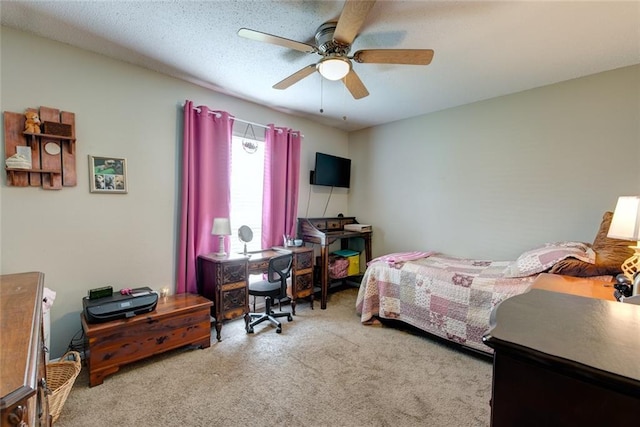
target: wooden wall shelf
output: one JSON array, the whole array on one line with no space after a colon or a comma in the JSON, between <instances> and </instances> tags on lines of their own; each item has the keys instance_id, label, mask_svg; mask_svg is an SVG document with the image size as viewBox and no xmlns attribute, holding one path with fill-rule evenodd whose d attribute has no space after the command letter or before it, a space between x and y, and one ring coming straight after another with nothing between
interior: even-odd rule
<instances>
[{"instance_id":1,"label":"wooden wall shelf","mask_svg":"<svg viewBox=\"0 0 640 427\"><path fill-rule=\"evenodd\" d=\"M6 168L8 180L12 182L20 178L20 173L29 173L48 174L50 180L54 180L54 175L61 174L61 170L54 170L32 169L10 168Z\"/></svg>"},{"instance_id":2,"label":"wooden wall shelf","mask_svg":"<svg viewBox=\"0 0 640 427\"><path fill-rule=\"evenodd\" d=\"M48 134L40 133L40 134L28 132L23 132L24 135L35 137L43 137L53 139L66 140L71 141L75 141L75 138L65 136Z\"/></svg>"},{"instance_id":3,"label":"wooden wall shelf","mask_svg":"<svg viewBox=\"0 0 640 427\"><path fill-rule=\"evenodd\" d=\"M31 147L31 169L5 168L7 175L7 185L22 187L41 187L45 189L58 189L77 185L75 150L75 114L48 107L40 107L40 109L30 108L26 110L38 112L41 122L50 122L71 125L71 136L25 132L25 113L4 112L5 138L5 159L15 154L18 146ZM45 145L52 142L59 145L60 149L56 154L45 151Z\"/></svg>"}]
</instances>

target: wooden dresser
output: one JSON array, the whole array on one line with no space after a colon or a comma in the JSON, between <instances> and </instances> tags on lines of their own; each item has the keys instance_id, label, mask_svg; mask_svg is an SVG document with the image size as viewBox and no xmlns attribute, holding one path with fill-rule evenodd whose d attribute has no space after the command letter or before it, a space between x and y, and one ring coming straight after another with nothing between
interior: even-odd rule
<instances>
[{"instance_id":1,"label":"wooden dresser","mask_svg":"<svg viewBox=\"0 0 640 427\"><path fill-rule=\"evenodd\" d=\"M42 328L42 307L44 283L44 274L37 272L23 273L0 276L0 405L2 427L25 426L50 426L52 422L48 409L44 347Z\"/></svg>"},{"instance_id":2,"label":"wooden dresser","mask_svg":"<svg viewBox=\"0 0 640 427\"><path fill-rule=\"evenodd\" d=\"M611 283L546 274L537 278L530 291L505 300L494 309L491 319L492 328L483 338L486 344L495 349L493 375L491 426L629 426L638 424L640 403L640 306L613 301Z\"/></svg>"}]
</instances>

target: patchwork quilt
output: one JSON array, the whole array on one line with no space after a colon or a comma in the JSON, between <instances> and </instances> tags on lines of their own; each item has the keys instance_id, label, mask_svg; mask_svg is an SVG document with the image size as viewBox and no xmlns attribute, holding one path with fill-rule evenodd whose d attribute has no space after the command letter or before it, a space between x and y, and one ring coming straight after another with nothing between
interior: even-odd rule
<instances>
[{"instance_id":1,"label":"patchwork quilt","mask_svg":"<svg viewBox=\"0 0 640 427\"><path fill-rule=\"evenodd\" d=\"M356 303L356 309L364 324L373 322L375 317L399 320L429 333L491 355L493 350L482 342L482 337L488 330L491 311L500 302L512 296L526 292L537 276L531 276L514 278L505 276L513 261L487 261L455 258L436 253L425 257L404 262L389 263L384 260L370 263L363 277Z\"/></svg>"}]
</instances>

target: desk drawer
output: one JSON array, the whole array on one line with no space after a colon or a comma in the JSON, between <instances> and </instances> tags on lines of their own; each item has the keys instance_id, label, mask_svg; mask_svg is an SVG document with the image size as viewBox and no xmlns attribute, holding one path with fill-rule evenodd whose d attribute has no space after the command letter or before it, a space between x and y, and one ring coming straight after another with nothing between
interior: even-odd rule
<instances>
[{"instance_id":1,"label":"desk drawer","mask_svg":"<svg viewBox=\"0 0 640 427\"><path fill-rule=\"evenodd\" d=\"M268 273L269 259L266 259L256 263L250 263L249 266L249 274L255 274Z\"/></svg>"},{"instance_id":2,"label":"desk drawer","mask_svg":"<svg viewBox=\"0 0 640 427\"><path fill-rule=\"evenodd\" d=\"M298 297L307 297L313 293L313 274L312 270L307 273L296 276L296 289Z\"/></svg>"},{"instance_id":3,"label":"desk drawer","mask_svg":"<svg viewBox=\"0 0 640 427\"><path fill-rule=\"evenodd\" d=\"M242 281L243 282L229 283L225 284L221 286L220 287L221 292L226 292L237 289L245 288L246 286L246 282Z\"/></svg>"},{"instance_id":4,"label":"desk drawer","mask_svg":"<svg viewBox=\"0 0 640 427\"><path fill-rule=\"evenodd\" d=\"M234 288L221 290L221 304L220 308L221 312L220 315L222 320L233 319L247 312L248 302L247 294L248 295L246 286L242 286Z\"/></svg>"},{"instance_id":5,"label":"desk drawer","mask_svg":"<svg viewBox=\"0 0 640 427\"><path fill-rule=\"evenodd\" d=\"M296 254L296 270L302 270L310 268L313 266L313 251L307 251L309 252L300 253Z\"/></svg>"},{"instance_id":6,"label":"desk drawer","mask_svg":"<svg viewBox=\"0 0 640 427\"><path fill-rule=\"evenodd\" d=\"M223 284L244 281L247 279L247 274L246 263L242 262L243 263L230 263L222 264L221 268L217 269L217 274L220 276L216 278L218 284Z\"/></svg>"},{"instance_id":7,"label":"desk drawer","mask_svg":"<svg viewBox=\"0 0 640 427\"><path fill-rule=\"evenodd\" d=\"M341 221L339 220L328 220L327 223L327 230L338 230L342 229Z\"/></svg>"},{"instance_id":8,"label":"desk drawer","mask_svg":"<svg viewBox=\"0 0 640 427\"><path fill-rule=\"evenodd\" d=\"M311 220L311 225L319 230L325 230L327 227L326 223L327 224L325 220Z\"/></svg>"}]
</instances>

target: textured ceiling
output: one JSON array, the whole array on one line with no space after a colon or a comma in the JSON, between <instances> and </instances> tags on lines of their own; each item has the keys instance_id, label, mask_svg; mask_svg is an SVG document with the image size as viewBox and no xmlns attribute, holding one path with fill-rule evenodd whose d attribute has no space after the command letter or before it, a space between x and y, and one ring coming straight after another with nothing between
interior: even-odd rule
<instances>
[{"instance_id":1,"label":"textured ceiling","mask_svg":"<svg viewBox=\"0 0 640 427\"><path fill-rule=\"evenodd\" d=\"M371 94L365 98L355 101L341 83L323 80L317 72L284 91L272 89L273 85L298 70L317 61L320 57L239 37L236 30L244 27L311 44L319 24L339 17L344 1L62 1L14 2L2 0L0 7L2 25L19 29L167 74L228 94L349 131L431 112L621 67L640 63L640 1L496 1L378 1L368 15L351 51L369 48L430 48L436 53L430 66L354 64L354 68Z\"/></svg>"}]
</instances>

